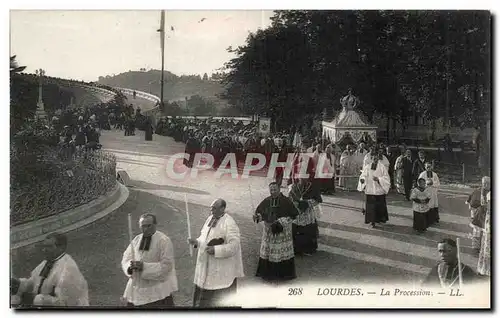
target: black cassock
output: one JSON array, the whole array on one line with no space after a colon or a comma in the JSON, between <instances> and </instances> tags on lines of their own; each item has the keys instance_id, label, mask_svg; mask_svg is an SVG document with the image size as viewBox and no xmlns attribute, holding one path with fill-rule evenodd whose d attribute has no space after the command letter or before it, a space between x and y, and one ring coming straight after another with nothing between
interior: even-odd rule
<instances>
[{"instance_id":1,"label":"black cassock","mask_svg":"<svg viewBox=\"0 0 500 318\"><path fill-rule=\"evenodd\" d=\"M153 128L150 122L148 120L145 124L145 140L148 141L152 141L153 139Z\"/></svg>"},{"instance_id":2,"label":"black cassock","mask_svg":"<svg viewBox=\"0 0 500 318\"><path fill-rule=\"evenodd\" d=\"M426 160L422 161L420 159L416 159L413 164L412 175L415 183L416 183L418 178L423 171L425 171L425 163L427 163L427 161Z\"/></svg>"}]
</instances>

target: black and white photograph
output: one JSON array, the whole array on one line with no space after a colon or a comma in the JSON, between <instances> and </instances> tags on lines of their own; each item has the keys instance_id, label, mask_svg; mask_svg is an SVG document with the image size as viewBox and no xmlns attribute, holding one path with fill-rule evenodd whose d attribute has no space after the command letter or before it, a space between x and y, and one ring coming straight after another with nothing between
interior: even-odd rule
<instances>
[{"instance_id":1,"label":"black and white photograph","mask_svg":"<svg viewBox=\"0 0 500 318\"><path fill-rule=\"evenodd\" d=\"M492 271L491 251L492 199L493 12L485 9L437 10L369 9L212 9L67 9L33 10L9 9L9 80L10 112L10 203L10 309L14 311L68 309L160 310L283 309L379 309L384 308L491 309Z\"/></svg>"}]
</instances>

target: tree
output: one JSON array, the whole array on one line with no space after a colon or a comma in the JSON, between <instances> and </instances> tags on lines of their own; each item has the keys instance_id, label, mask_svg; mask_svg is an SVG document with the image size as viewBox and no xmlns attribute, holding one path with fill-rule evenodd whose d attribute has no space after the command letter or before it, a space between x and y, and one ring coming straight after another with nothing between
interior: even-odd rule
<instances>
[{"instance_id":1,"label":"tree","mask_svg":"<svg viewBox=\"0 0 500 318\"><path fill-rule=\"evenodd\" d=\"M402 18L379 11L277 11L273 19L273 25L292 26L300 29L307 37L310 49L310 59L314 72L312 88L314 92L313 102L317 103L320 109L340 108L339 99L347 93L348 88L353 88L356 94L363 102L359 109L371 118L378 112L389 114L396 119L401 119L407 105L400 102L401 98L395 73L392 69L397 59L395 54L391 54L395 49L396 41L396 28L392 24L397 22Z\"/></svg>"},{"instance_id":2,"label":"tree","mask_svg":"<svg viewBox=\"0 0 500 318\"><path fill-rule=\"evenodd\" d=\"M11 72L10 81L10 124L11 134L17 133L29 119L34 118L36 109L36 104L38 97L38 83L35 76L24 76L15 72Z\"/></svg>"},{"instance_id":3,"label":"tree","mask_svg":"<svg viewBox=\"0 0 500 318\"><path fill-rule=\"evenodd\" d=\"M409 115L416 113L432 122L439 118L445 118L450 124L463 127L484 126L490 116L489 30L490 30L489 12L463 11L320 11L295 10L291 11L276 11L270 28L250 35L244 45L233 51L238 55L225 66L229 71L224 81L226 87L225 98L233 105L248 114L255 113L279 115L277 107L292 96L306 105L307 113L316 113L325 108L339 108L339 100L351 86L362 101L360 110L370 118L377 113L385 114L389 119L405 124ZM306 39L301 43L296 43L292 51L300 51L304 58L290 63L285 56L280 58L289 66L289 70L274 70L280 62L272 59L272 63L259 63L269 52L280 52L280 48L275 45L277 35L294 32L296 38ZM294 104L289 103L281 110L298 118L304 114L296 111ZM284 92L282 81L287 78L286 86L294 87L297 94ZM301 69L301 76L291 77L287 71ZM270 96L270 103L265 103L263 96Z\"/></svg>"},{"instance_id":4,"label":"tree","mask_svg":"<svg viewBox=\"0 0 500 318\"><path fill-rule=\"evenodd\" d=\"M186 115L187 113L185 109L181 108L181 106L176 102L168 102L168 100L165 104L165 109L164 107L163 113L164 115L173 116L179 116Z\"/></svg>"},{"instance_id":5,"label":"tree","mask_svg":"<svg viewBox=\"0 0 500 318\"><path fill-rule=\"evenodd\" d=\"M13 55L10 60L10 125L11 135L13 136L26 127L35 116L38 98L39 81L38 76L31 74L25 74L21 73L25 66L19 67ZM74 93L68 89L60 86L55 82L46 80L43 84L43 100L45 105L45 109L48 114L53 114L62 107L70 104L71 99L75 97Z\"/></svg>"},{"instance_id":6,"label":"tree","mask_svg":"<svg viewBox=\"0 0 500 318\"><path fill-rule=\"evenodd\" d=\"M210 101L206 101L204 98L199 95L194 95L189 98L188 102L189 108L189 112L191 115L198 116L211 116L216 115L216 109L214 103Z\"/></svg>"},{"instance_id":7,"label":"tree","mask_svg":"<svg viewBox=\"0 0 500 318\"><path fill-rule=\"evenodd\" d=\"M277 26L264 30L260 30L248 36L246 45L239 47L233 51L238 56L225 64L228 71L224 78L225 91L221 96L244 113L249 115L254 114L259 114L270 117L276 123L278 129L288 127L306 113L314 110L314 104L310 102L311 90L309 83L309 79L312 74L309 64L308 46L304 35L296 28L286 28Z\"/></svg>"},{"instance_id":8,"label":"tree","mask_svg":"<svg viewBox=\"0 0 500 318\"><path fill-rule=\"evenodd\" d=\"M204 73L203 77L203 81L208 81L209 80L208 77L207 73Z\"/></svg>"},{"instance_id":9,"label":"tree","mask_svg":"<svg viewBox=\"0 0 500 318\"><path fill-rule=\"evenodd\" d=\"M20 73L25 70L26 66L19 66L16 60L16 55L14 55L10 57L10 73L11 75L16 73Z\"/></svg>"}]
</instances>

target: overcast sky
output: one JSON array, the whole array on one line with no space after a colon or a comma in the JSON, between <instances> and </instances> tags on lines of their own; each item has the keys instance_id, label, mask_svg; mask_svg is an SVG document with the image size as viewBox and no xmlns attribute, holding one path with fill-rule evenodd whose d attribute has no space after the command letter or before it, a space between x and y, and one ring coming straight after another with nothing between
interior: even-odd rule
<instances>
[{"instance_id":1,"label":"overcast sky","mask_svg":"<svg viewBox=\"0 0 500 318\"><path fill-rule=\"evenodd\" d=\"M11 11L10 32L10 55L17 55L18 64L27 66L26 71L31 73L38 68L43 68L49 76L94 81L100 76L110 75L143 68L161 69L160 36L156 31L159 27L160 11ZM178 75L185 74L201 74L214 72L233 56L225 50L230 46L234 47L244 44L248 33L269 25L272 11L166 11L166 30L165 69ZM175 27L172 33L170 26Z\"/></svg>"}]
</instances>

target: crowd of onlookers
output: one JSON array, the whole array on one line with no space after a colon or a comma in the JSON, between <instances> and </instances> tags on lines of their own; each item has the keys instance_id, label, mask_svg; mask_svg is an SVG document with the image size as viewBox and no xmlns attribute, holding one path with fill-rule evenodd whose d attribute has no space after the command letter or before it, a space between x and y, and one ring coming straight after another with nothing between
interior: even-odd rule
<instances>
[{"instance_id":1,"label":"crowd of onlookers","mask_svg":"<svg viewBox=\"0 0 500 318\"><path fill-rule=\"evenodd\" d=\"M125 136L135 135L135 129L144 129L145 122L147 122L146 116L142 115L140 107L136 109L131 105L119 106L112 103L102 103L87 108L83 108L60 110L56 112L49 121L49 125L60 138L59 143L62 149L71 153L78 148L93 149L100 149L101 147L99 140L101 134L101 130L107 130L116 129L123 130Z\"/></svg>"},{"instance_id":2,"label":"crowd of onlookers","mask_svg":"<svg viewBox=\"0 0 500 318\"><path fill-rule=\"evenodd\" d=\"M425 232L429 227L440 222L437 193L441 185L435 169L435 162L424 150L415 151L402 144L396 147L387 146L382 143L376 143L366 137L357 143L347 142L333 143L329 140L323 140L316 135L301 135L292 131L273 134L265 137L260 135L256 123L235 122L230 120L162 118L157 126L156 133L173 137L176 141L186 143L185 152L190 154L190 159L185 161L185 165L192 166L194 154L200 152L213 154L215 160L214 168L218 167L227 153L235 153L238 163L243 164L246 153L257 152L265 156L267 166L272 154L278 153L278 161L285 162L289 154L308 153L315 162L321 154L326 154L328 161L324 166L324 172L334 174L331 178L317 177L314 181L319 183L322 194L333 194L338 186L350 192L357 190L361 170L370 163L374 155L378 156L380 162L386 167L390 180L390 189L412 203L414 214L413 228L419 233ZM488 258L489 252L481 240L487 240L489 236L482 236L482 233L489 233L489 221L484 221L488 212L486 195L489 191L489 177L484 177L482 188L474 193L468 201L471 206L474 247L478 253L482 250L481 259ZM275 179L281 186L283 182L283 170L277 169ZM481 267L486 266L483 259ZM480 273L486 271L481 268Z\"/></svg>"}]
</instances>

